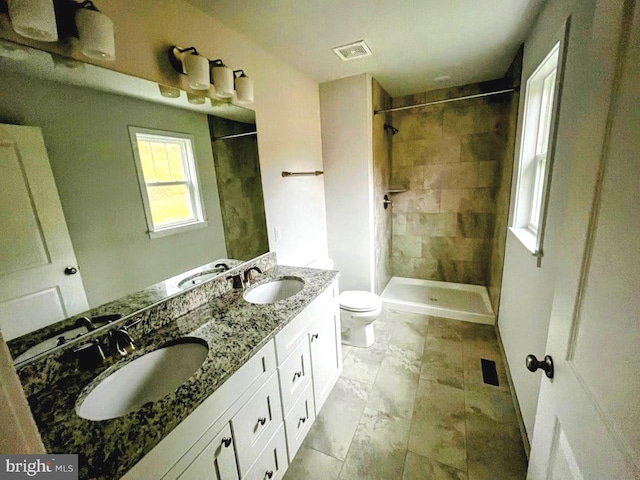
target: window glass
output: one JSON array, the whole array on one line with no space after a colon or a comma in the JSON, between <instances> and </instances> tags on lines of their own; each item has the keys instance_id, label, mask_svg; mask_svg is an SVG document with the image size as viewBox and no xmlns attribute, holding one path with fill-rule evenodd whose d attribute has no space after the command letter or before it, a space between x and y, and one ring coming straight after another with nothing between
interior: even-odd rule
<instances>
[{"instance_id":1,"label":"window glass","mask_svg":"<svg viewBox=\"0 0 640 480\"><path fill-rule=\"evenodd\" d=\"M164 132L155 132L130 126L131 134L148 224L150 232L159 232L204 222L201 202L191 136Z\"/></svg>"}]
</instances>

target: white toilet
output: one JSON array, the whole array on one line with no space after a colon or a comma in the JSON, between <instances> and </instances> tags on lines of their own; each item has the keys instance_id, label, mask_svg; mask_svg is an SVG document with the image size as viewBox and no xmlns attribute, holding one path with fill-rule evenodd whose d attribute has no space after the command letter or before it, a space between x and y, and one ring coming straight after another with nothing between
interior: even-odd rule
<instances>
[{"instance_id":1,"label":"white toilet","mask_svg":"<svg viewBox=\"0 0 640 480\"><path fill-rule=\"evenodd\" d=\"M345 291L340 294L339 300L340 306L342 343L348 345L365 348L369 347L375 342L373 322L380 314L382 310L382 301L380 297L373 293L365 291ZM311 262L308 266L312 268L333 269L334 263L331 259L323 258Z\"/></svg>"},{"instance_id":2,"label":"white toilet","mask_svg":"<svg viewBox=\"0 0 640 480\"><path fill-rule=\"evenodd\" d=\"M351 346L367 348L375 342L373 321L379 316L382 310L382 301L380 297L374 293L363 291L345 291L340 294L339 300L340 304L342 343Z\"/></svg>"}]
</instances>

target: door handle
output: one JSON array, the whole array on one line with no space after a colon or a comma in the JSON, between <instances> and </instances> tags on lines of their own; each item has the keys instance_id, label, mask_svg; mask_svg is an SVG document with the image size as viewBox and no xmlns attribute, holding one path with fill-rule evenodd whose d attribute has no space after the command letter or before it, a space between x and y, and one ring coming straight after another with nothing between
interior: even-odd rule
<instances>
[{"instance_id":1,"label":"door handle","mask_svg":"<svg viewBox=\"0 0 640 480\"><path fill-rule=\"evenodd\" d=\"M77 273L77 268L69 266L65 268L64 273L66 275L73 275Z\"/></svg>"},{"instance_id":2,"label":"door handle","mask_svg":"<svg viewBox=\"0 0 640 480\"><path fill-rule=\"evenodd\" d=\"M548 378L553 378L554 374L554 368L553 364L552 357L547 354L542 361L538 360L535 355L529 354L526 358L526 366L529 371L534 372L539 369L543 370Z\"/></svg>"}]
</instances>

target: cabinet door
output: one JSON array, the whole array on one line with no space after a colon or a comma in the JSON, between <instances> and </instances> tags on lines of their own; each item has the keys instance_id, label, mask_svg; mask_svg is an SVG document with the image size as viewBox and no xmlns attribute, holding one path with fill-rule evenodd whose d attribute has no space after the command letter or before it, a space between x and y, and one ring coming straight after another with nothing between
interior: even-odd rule
<instances>
[{"instance_id":1,"label":"cabinet door","mask_svg":"<svg viewBox=\"0 0 640 480\"><path fill-rule=\"evenodd\" d=\"M287 444L289 460L292 461L311 427L315 419L315 412L312 386L308 385L285 419L285 429L287 440Z\"/></svg>"},{"instance_id":2,"label":"cabinet door","mask_svg":"<svg viewBox=\"0 0 640 480\"><path fill-rule=\"evenodd\" d=\"M278 369L282 402L283 412L285 416L287 415L300 395L311 383L311 365L308 341L306 335L297 347Z\"/></svg>"},{"instance_id":3,"label":"cabinet door","mask_svg":"<svg viewBox=\"0 0 640 480\"><path fill-rule=\"evenodd\" d=\"M248 402L234 416L231 422L234 433L238 460L239 470L243 477L282 423L282 415L279 388L277 375L274 374Z\"/></svg>"},{"instance_id":4,"label":"cabinet door","mask_svg":"<svg viewBox=\"0 0 640 480\"><path fill-rule=\"evenodd\" d=\"M332 309L321 316L317 322L312 326L309 335L311 356L315 409L317 415L342 371L342 362L340 338L340 329L339 314Z\"/></svg>"},{"instance_id":5,"label":"cabinet door","mask_svg":"<svg viewBox=\"0 0 640 480\"><path fill-rule=\"evenodd\" d=\"M248 472L243 476L243 480L281 480L283 477L288 467L285 436L284 430L281 426L273 436L258 457Z\"/></svg>"},{"instance_id":6,"label":"cabinet door","mask_svg":"<svg viewBox=\"0 0 640 480\"><path fill-rule=\"evenodd\" d=\"M239 478L236 462L233 438L231 432L230 426L227 424L223 429L180 476L179 480L238 480Z\"/></svg>"}]
</instances>

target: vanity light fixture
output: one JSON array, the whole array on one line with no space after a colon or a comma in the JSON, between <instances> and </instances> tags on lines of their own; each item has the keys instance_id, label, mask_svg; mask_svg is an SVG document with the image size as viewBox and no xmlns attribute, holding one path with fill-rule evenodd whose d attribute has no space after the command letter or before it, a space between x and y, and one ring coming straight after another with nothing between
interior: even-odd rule
<instances>
[{"instance_id":1,"label":"vanity light fixture","mask_svg":"<svg viewBox=\"0 0 640 480\"><path fill-rule=\"evenodd\" d=\"M13 29L22 36L43 42L52 42L71 37L78 37L81 53L89 58L102 61L115 61L114 23L110 18L99 11L91 0L87 0L79 3L72 0L56 0L55 9L53 0L8 0L8 9Z\"/></svg>"},{"instance_id":2,"label":"vanity light fixture","mask_svg":"<svg viewBox=\"0 0 640 480\"><path fill-rule=\"evenodd\" d=\"M75 14L75 18L80 46L81 52L89 58L104 61L111 61L115 60L115 50L114 27L113 21L107 16L99 11L91 0L88 0L81 3Z\"/></svg>"},{"instance_id":3,"label":"vanity light fixture","mask_svg":"<svg viewBox=\"0 0 640 480\"><path fill-rule=\"evenodd\" d=\"M175 70L181 74L187 75L188 83L190 88L196 90L206 90L210 89L209 61L206 57L199 55L195 47L182 48L174 46L169 48L168 53L169 61Z\"/></svg>"},{"instance_id":4,"label":"vanity light fixture","mask_svg":"<svg viewBox=\"0 0 640 480\"><path fill-rule=\"evenodd\" d=\"M250 103L254 101L254 94L253 81L247 76L243 70L234 70L235 83L235 87L237 96L237 100L242 103Z\"/></svg>"},{"instance_id":5,"label":"vanity light fixture","mask_svg":"<svg viewBox=\"0 0 640 480\"><path fill-rule=\"evenodd\" d=\"M210 61L211 69L211 74L217 97L224 98L229 98L233 97L234 91L234 74L233 70L226 66L221 59Z\"/></svg>"},{"instance_id":6,"label":"vanity light fixture","mask_svg":"<svg viewBox=\"0 0 640 480\"><path fill-rule=\"evenodd\" d=\"M200 95L189 92L187 92L187 97L188 103L195 105L200 105L205 104L205 100L206 100L205 96Z\"/></svg>"},{"instance_id":7,"label":"vanity light fixture","mask_svg":"<svg viewBox=\"0 0 640 480\"><path fill-rule=\"evenodd\" d=\"M172 87L160 84L158 84L159 89L160 93L163 97L170 98L179 98L181 93L181 91L177 88Z\"/></svg>"},{"instance_id":8,"label":"vanity light fixture","mask_svg":"<svg viewBox=\"0 0 640 480\"><path fill-rule=\"evenodd\" d=\"M208 90L212 83L216 94L212 97L229 102L237 93L237 102L242 103L250 103L254 101L254 88L252 80L247 76L243 70L233 70L225 65L221 59L209 60L198 53L195 47L182 48L172 45L168 50L168 59L173 68L180 74L187 75L189 87L194 90Z\"/></svg>"},{"instance_id":9,"label":"vanity light fixture","mask_svg":"<svg viewBox=\"0 0 640 480\"><path fill-rule=\"evenodd\" d=\"M24 37L39 41L48 42L57 42L58 36L53 0L8 0L8 9L14 31Z\"/></svg>"}]
</instances>

